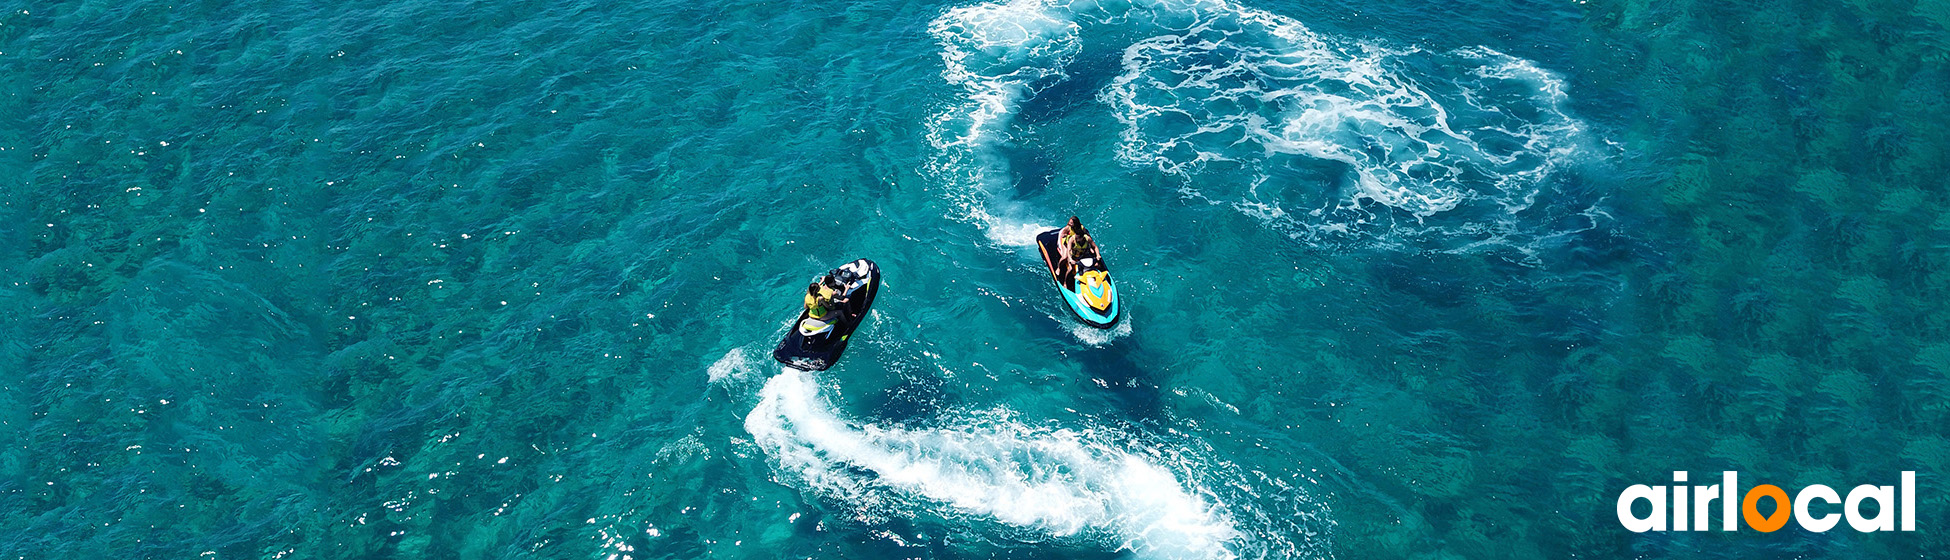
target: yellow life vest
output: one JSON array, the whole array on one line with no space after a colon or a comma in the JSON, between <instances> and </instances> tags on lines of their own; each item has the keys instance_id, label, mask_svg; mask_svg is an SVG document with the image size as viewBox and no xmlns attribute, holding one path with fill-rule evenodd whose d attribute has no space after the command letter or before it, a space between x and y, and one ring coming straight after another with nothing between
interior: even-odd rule
<instances>
[{"instance_id":1,"label":"yellow life vest","mask_svg":"<svg viewBox=\"0 0 1950 560\"><path fill-rule=\"evenodd\" d=\"M1068 249L1073 257L1079 253L1088 250L1091 245L1087 237L1077 234L1066 226L1059 235L1059 244Z\"/></svg>"},{"instance_id":2,"label":"yellow life vest","mask_svg":"<svg viewBox=\"0 0 1950 560\"><path fill-rule=\"evenodd\" d=\"M818 288L818 295L811 294L805 295L805 306L808 311L808 316L814 318L823 318L831 312L831 305L833 297L837 295L835 291L823 285Z\"/></svg>"}]
</instances>

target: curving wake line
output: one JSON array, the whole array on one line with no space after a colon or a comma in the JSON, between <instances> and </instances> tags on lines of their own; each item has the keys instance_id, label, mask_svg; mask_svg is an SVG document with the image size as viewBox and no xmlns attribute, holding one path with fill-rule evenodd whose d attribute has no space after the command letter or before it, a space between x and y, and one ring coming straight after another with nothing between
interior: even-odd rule
<instances>
[{"instance_id":1,"label":"curving wake line","mask_svg":"<svg viewBox=\"0 0 1950 560\"><path fill-rule=\"evenodd\" d=\"M1585 142L1584 125L1564 112L1565 90L1561 80L1525 61L1481 46L1440 54L1318 35L1296 20L1223 0L1011 0L952 9L929 27L943 48L944 78L966 94L936 113L929 124L929 140L937 151L929 169L954 192L961 217L980 226L999 244L1022 244L1027 212L998 195L1011 182L1007 161L995 153L1008 139L1012 119L1023 102L1066 78L1073 63L1088 52L1121 52L1121 70L1097 95L1121 126L1116 161L1180 178L1185 196L1228 206L1296 237L1363 232L1380 235L1405 227L1416 233L1483 239L1511 227L1510 217L1533 206L1551 174L1573 160Z\"/></svg>"},{"instance_id":2,"label":"curving wake line","mask_svg":"<svg viewBox=\"0 0 1950 560\"><path fill-rule=\"evenodd\" d=\"M1284 540L1291 531L1264 526L1272 516L1259 513L1251 503L1228 504L1220 495L1192 480L1197 463L1098 431L1031 427L1000 411L972 415L936 428L898 428L856 424L841 417L822 396L812 373L786 368L766 381L744 425L754 441L775 463L782 480L850 510L860 522L876 523L890 518L933 519L1020 542L1046 542L1129 551L1138 557L1179 559L1299 556L1298 548Z\"/></svg>"},{"instance_id":3,"label":"curving wake line","mask_svg":"<svg viewBox=\"0 0 1950 560\"><path fill-rule=\"evenodd\" d=\"M936 114L928 125L928 139L938 152L927 168L947 183L962 218L981 224L993 242L1014 246L1033 246L1036 234L1049 228L1025 220L992 194L1009 183L1008 171L994 150L1003 140L1016 108L1032 90L1030 86L1065 77L1063 70L1081 49L1078 24L1031 1L974 5L952 9L932 23L929 31L943 42L944 78L966 89L965 102Z\"/></svg>"},{"instance_id":4,"label":"curving wake line","mask_svg":"<svg viewBox=\"0 0 1950 560\"><path fill-rule=\"evenodd\" d=\"M864 515L927 516L995 522L1045 538L1108 541L1139 554L1163 558L1233 558L1225 543L1240 537L1230 520L1196 489L1188 490L1172 471L1100 441L1088 432L1034 429L1005 418L983 418L954 428L916 430L852 425L835 415L808 373L788 369L765 383L758 406L746 417L746 428L779 466L827 498L859 507Z\"/></svg>"}]
</instances>

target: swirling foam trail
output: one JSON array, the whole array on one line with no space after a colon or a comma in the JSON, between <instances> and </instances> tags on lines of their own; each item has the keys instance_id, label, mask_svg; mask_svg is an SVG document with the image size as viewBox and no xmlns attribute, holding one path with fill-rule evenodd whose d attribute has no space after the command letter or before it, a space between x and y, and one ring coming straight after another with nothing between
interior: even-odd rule
<instances>
[{"instance_id":1,"label":"swirling foam trail","mask_svg":"<svg viewBox=\"0 0 1950 560\"><path fill-rule=\"evenodd\" d=\"M745 428L784 473L823 497L856 508L863 520L873 521L889 515L904 517L928 516L977 526L999 524L1005 536L1032 541L1053 539L1114 547L1152 558L1238 558L1234 546L1246 539L1210 491L1189 482L1153 457L1124 450L1130 442L1112 443L1096 432L1031 428L998 413L972 419L956 427L915 429L856 426L841 418L821 396L811 373L788 369L766 382L757 405L746 418Z\"/></svg>"},{"instance_id":2,"label":"swirling foam trail","mask_svg":"<svg viewBox=\"0 0 1950 560\"><path fill-rule=\"evenodd\" d=\"M928 168L950 185L950 193L963 216L983 226L993 241L1007 245L1034 245L1034 236L1045 228L1017 217L1012 208L1002 208L993 194L1009 184L1010 174L993 150L1003 139L1019 102L1032 93L1034 85L1063 77L1063 70L1080 50L1077 23L1053 16L1037 2L1020 1L980 5L954 8L933 22L929 31L944 42L944 77L968 92L963 104L936 114L929 126L928 139L938 152Z\"/></svg>"},{"instance_id":3,"label":"swirling foam trail","mask_svg":"<svg viewBox=\"0 0 1950 560\"><path fill-rule=\"evenodd\" d=\"M993 153L1005 141L1018 104L1067 76L1064 69L1088 49L1122 49L1122 70L1099 95L1122 125L1118 161L1184 178L1184 194L1234 208L1298 237L1415 224L1421 233L1452 234L1474 242L1501 234L1511 216L1532 206L1550 172L1564 165L1583 143L1583 125L1565 113L1563 83L1527 62L1480 46L1441 54L1385 47L1319 35L1293 19L1221 0L1016 0L951 9L930 27L943 46L944 78L968 92L962 102L945 106L930 123L930 139L938 152L931 169L955 191L961 210L998 240L1014 239L1012 212L995 194L1010 178L1005 162Z\"/></svg>"},{"instance_id":4,"label":"swirling foam trail","mask_svg":"<svg viewBox=\"0 0 1950 560\"><path fill-rule=\"evenodd\" d=\"M1133 320L1127 317L1110 329L1102 329L1082 324L1077 322L1067 314L1068 310L1059 308L1050 314L1060 324L1071 334L1081 342L1094 347L1103 347L1120 338L1128 336L1134 331L1132 324Z\"/></svg>"}]
</instances>

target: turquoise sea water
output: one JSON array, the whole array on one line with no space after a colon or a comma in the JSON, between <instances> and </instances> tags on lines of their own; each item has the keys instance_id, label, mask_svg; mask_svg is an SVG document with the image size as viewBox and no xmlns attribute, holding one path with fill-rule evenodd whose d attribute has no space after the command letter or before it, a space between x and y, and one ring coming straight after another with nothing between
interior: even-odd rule
<instances>
[{"instance_id":1,"label":"turquoise sea water","mask_svg":"<svg viewBox=\"0 0 1950 560\"><path fill-rule=\"evenodd\" d=\"M1833 2L1020 0L946 3L562 2L0 2L0 458L0 556L12 558L1932 558L1946 555L1944 472L1950 472L1950 100L1950 6L1938 0ZM1613 511L1625 486L1667 483L1673 471L1739 470L1748 484L1895 484L1900 470L1918 471L1918 532L1629 533ZM785 370L768 358L812 276L860 256L878 261L887 285L840 365L818 374ZM1128 316L1110 332L1079 327L1057 299L1030 238L1076 213L1105 246Z\"/></svg>"}]
</instances>

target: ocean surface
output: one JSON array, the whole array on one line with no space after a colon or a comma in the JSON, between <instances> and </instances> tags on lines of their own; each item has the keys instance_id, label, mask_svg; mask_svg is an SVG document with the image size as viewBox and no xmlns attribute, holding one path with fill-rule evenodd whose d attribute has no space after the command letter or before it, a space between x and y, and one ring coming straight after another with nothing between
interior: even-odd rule
<instances>
[{"instance_id":1,"label":"ocean surface","mask_svg":"<svg viewBox=\"0 0 1950 560\"><path fill-rule=\"evenodd\" d=\"M963 0L954 2L0 1L0 558L1132 558L1137 559L1940 558L1950 554L1950 181L1950 4L1942 0L1736 1ZM1918 472L1918 532L1627 532L1614 513L1620 491L1685 470L1704 481L1737 469L1746 485L1893 485L1903 470ZM814 275L861 256L880 264L886 286L841 363L822 373L785 369L770 358ZM1127 314L1115 330L1094 330L1071 318L1048 281L1032 237L1075 214L1102 243Z\"/></svg>"}]
</instances>

